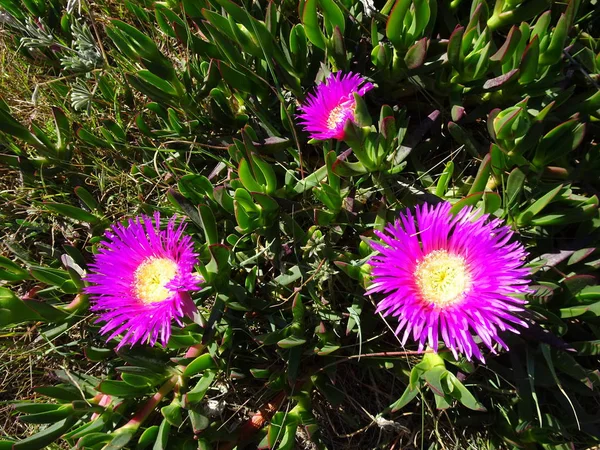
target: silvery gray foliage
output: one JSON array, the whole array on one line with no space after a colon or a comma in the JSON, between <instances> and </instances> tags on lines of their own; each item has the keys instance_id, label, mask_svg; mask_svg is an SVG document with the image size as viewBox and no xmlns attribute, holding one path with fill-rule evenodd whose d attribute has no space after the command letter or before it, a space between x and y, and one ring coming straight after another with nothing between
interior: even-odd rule
<instances>
[{"instance_id":1,"label":"silvery gray foliage","mask_svg":"<svg viewBox=\"0 0 600 450\"><path fill-rule=\"evenodd\" d=\"M5 25L22 30L24 29L23 25L12 15L8 12L0 9L0 23L1 25Z\"/></svg>"},{"instance_id":2,"label":"silvery gray foliage","mask_svg":"<svg viewBox=\"0 0 600 450\"><path fill-rule=\"evenodd\" d=\"M78 14L81 15L81 1L79 0L68 0L67 4L65 10L66 8L67 13L72 14L75 9L76 6L77 8Z\"/></svg>"},{"instance_id":3,"label":"silvery gray foliage","mask_svg":"<svg viewBox=\"0 0 600 450\"><path fill-rule=\"evenodd\" d=\"M71 105L76 111L89 110L93 96L93 93L89 89L84 79L78 78L77 79L74 84L73 84L70 97L71 97Z\"/></svg>"},{"instance_id":4,"label":"silvery gray foliage","mask_svg":"<svg viewBox=\"0 0 600 450\"><path fill-rule=\"evenodd\" d=\"M374 12L376 9L374 4L374 0L360 0L363 5L364 11L366 16L369 17L371 16L372 12Z\"/></svg>"},{"instance_id":5,"label":"silvery gray foliage","mask_svg":"<svg viewBox=\"0 0 600 450\"><path fill-rule=\"evenodd\" d=\"M57 44L55 37L47 31L47 28L42 19L37 19L36 23L30 18L28 18L27 22L23 28L17 27L26 35L21 37L21 45L29 49L38 48L47 48Z\"/></svg>"},{"instance_id":6,"label":"silvery gray foliage","mask_svg":"<svg viewBox=\"0 0 600 450\"><path fill-rule=\"evenodd\" d=\"M101 53L96 44L88 26L84 23L74 20L71 27L73 38L73 49L70 50L71 54L61 58L61 63L64 68L80 72L88 72L103 65L103 59Z\"/></svg>"}]
</instances>

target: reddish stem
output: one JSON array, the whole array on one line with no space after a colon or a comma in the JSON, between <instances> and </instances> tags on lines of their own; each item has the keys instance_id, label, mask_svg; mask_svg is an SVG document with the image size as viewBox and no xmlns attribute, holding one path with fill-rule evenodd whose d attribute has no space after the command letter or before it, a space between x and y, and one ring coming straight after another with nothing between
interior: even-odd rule
<instances>
[{"instance_id":1,"label":"reddish stem","mask_svg":"<svg viewBox=\"0 0 600 450\"><path fill-rule=\"evenodd\" d=\"M280 393L262 407L249 419L241 426L238 437L235 441L222 443L218 448L218 450L231 450L238 445L248 440L269 421L272 417L279 409L283 403L286 397L285 391L281 391Z\"/></svg>"},{"instance_id":2,"label":"reddish stem","mask_svg":"<svg viewBox=\"0 0 600 450\"><path fill-rule=\"evenodd\" d=\"M120 429L125 429L130 428L137 429L146 419L163 398L167 394L173 389L177 382L178 376L175 375L162 385L160 389L154 394L154 396L147 400L143 407L139 409L133 417Z\"/></svg>"}]
</instances>

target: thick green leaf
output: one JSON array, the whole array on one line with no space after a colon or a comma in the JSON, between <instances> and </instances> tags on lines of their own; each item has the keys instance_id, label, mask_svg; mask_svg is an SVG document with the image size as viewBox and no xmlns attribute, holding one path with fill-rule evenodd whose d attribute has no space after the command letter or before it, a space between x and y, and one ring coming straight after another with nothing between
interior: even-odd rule
<instances>
[{"instance_id":1,"label":"thick green leaf","mask_svg":"<svg viewBox=\"0 0 600 450\"><path fill-rule=\"evenodd\" d=\"M465 28L457 25L457 26L452 33L449 39L447 50L447 55L449 63L457 70L460 70L462 63L463 59L463 55L461 49L462 39L464 34Z\"/></svg>"},{"instance_id":2,"label":"thick green leaf","mask_svg":"<svg viewBox=\"0 0 600 450\"><path fill-rule=\"evenodd\" d=\"M345 29L345 20L342 11L333 0L319 0L319 3L323 10L326 24L329 24L329 30L330 34L333 29L337 26L342 34L344 33Z\"/></svg>"},{"instance_id":3,"label":"thick green leaf","mask_svg":"<svg viewBox=\"0 0 600 450\"><path fill-rule=\"evenodd\" d=\"M419 389L415 388L412 388L408 385L402 396L395 402L390 406L391 412L395 412L400 410L416 397L419 393Z\"/></svg>"},{"instance_id":4,"label":"thick green leaf","mask_svg":"<svg viewBox=\"0 0 600 450\"><path fill-rule=\"evenodd\" d=\"M21 300L10 290L6 288L0 287L0 327L5 327L9 325L16 325L28 321L41 319L41 317L35 312L26 306L26 304Z\"/></svg>"},{"instance_id":5,"label":"thick green leaf","mask_svg":"<svg viewBox=\"0 0 600 450\"><path fill-rule=\"evenodd\" d=\"M502 64L506 63L512 56L517 48L521 37L521 33L519 29L514 25L510 30L504 43L500 49L493 55L490 58L491 61L498 61Z\"/></svg>"},{"instance_id":6,"label":"thick green leaf","mask_svg":"<svg viewBox=\"0 0 600 450\"><path fill-rule=\"evenodd\" d=\"M29 278L29 273L24 269L10 259L0 255L0 280L12 282L16 282L24 280Z\"/></svg>"},{"instance_id":7,"label":"thick green leaf","mask_svg":"<svg viewBox=\"0 0 600 450\"><path fill-rule=\"evenodd\" d=\"M526 177L522 170L517 167L511 171L506 181L505 196L505 205L508 209L516 203L523 188Z\"/></svg>"},{"instance_id":8,"label":"thick green leaf","mask_svg":"<svg viewBox=\"0 0 600 450\"><path fill-rule=\"evenodd\" d=\"M317 14L317 6L318 0L306 0L304 6L302 17L302 23L303 23L306 36L310 41L314 45L322 50L326 49L325 37L319 25Z\"/></svg>"},{"instance_id":9,"label":"thick green leaf","mask_svg":"<svg viewBox=\"0 0 600 450\"><path fill-rule=\"evenodd\" d=\"M136 450L144 450L152 445L156 442L158 434L159 428L158 424L153 426L149 427L141 434L136 447Z\"/></svg>"},{"instance_id":10,"label":"thick green leaf","mask_svg":"<svg viewBox=\"0 0 600 450\"><path fill-rule=\"evenodd\" d=\"M277 345L282 348L291 348L299 346L305 343L306 343L306 339L301 338L301 337L294 336L290 336L277 342Z\"/></svg>"},{"instance_id":11,"label":"thick green leaf","mask_svg":"<svg viewBox=\"0 0 600 450\"><path fill-rule=\"evenodd\" d=\"M134 397L144 395L149 390L145 388L135 388L128 384L123 381L107 380L103 380L98 387L99 391L105 394L111 395L122 398Z\"/></svg>"},{"instance_id":12,"label":"thick green leaf","mask_svg":"<svg viewBox=\"0 0 600 450\"><path fill-rule=\"evenodd\" d=\"M561 14L557 24L553 31L550 43L545 51L540 54L540 64L547 65L551 65L556 63L561 59L568 35L569 24L567 16L565 14Z\"/></svg>"},{"instance_id":13,"label":"thick green leaf","mask_svg":"<svg viewBox=\"0 0 600 450\"><path fill-rule=\"evenodd\" d=\"M29 437L17 442L13 445L13 450L40 450L45 448L57 439L75 423L76 419L72 417L68 417L36 433Z\"/></svg>"},{"instance_id":14,"label":"thick green leaf","mask_svg":"<svg viewBox=\"0 0 600 450\"><path fill-rule=\"evenodd\" d=\"M424 379L434 393L438 396L444 396L445 394L444 389L442 385L442 380L444 379L448 372L446 368L442 366L435 366L423 374Z\"/></svg>"},{"instance_id":15,"label":"thick green leaf","mask_svg":"<svg viewBox=\"0 0 600 450\"><path fill-rule=\"evenodd\" d=\"M73 415L73 407L70 405L63 405L56 409L51 411L40 412L22 416L19 417L19 420L26 423L38 424L42 424L53 423L60 421Z\"/></svg>"},{"instance_id":16,"label":"thick green leaf","mask_svg":"<svg viewBox=\"0 0 600 450\"><path fill-rule=\"evenodd\" d=\"M204 397L208 389L214 380L216 376L216 371L207 370L193 388L185 394L186 404L196 404L200 402Z\"/></svg>"},{"instance_id":17,"label":"thick green leaf","mask_svg":"<svg viewBox=\"0 0 600 450\"><path fill-rule=\"evenodd\" d=\"M205 233L205 238L208 245L219 244L219 240L216 221L212 211L208 206L204 205L198 205L199 216L201 221L202 227Z\"/></svg>"},{"instance_id":18,"label":"thick green leaf","mask_svg":"<svg viewBox=\"0 0 600 450\"><path fill-rule=\"evenodd\" d=\"M452 385L454 389L452 390L451 395L462 403L463 405L472 410L485 412L486 408L479 402L476 399L462 383L451 372L447 372L446 377L450 385Z\"/></svg>"},{"instance_id":19,"label":"thick green leaf","mask_svg":"<svg viewBox=\"0 0 600 450\"><path fill-rule=\"evenodd\" d=\"M404 59L408 69L415 69L421 66L425 61L426 56L427 52L428 42L428 38L422 38L409 48L406 54ZM422 2L426 4L426 1Z\"/></svg>"},{"instance_id":20,"label":"thick green leaf","mask_svg":"<svg viewBox=\"0 0 600 450\"><path fill-rule=\"evenodd\" d=\"M491 153L486 154L481 163L475 178L471 187L467 195L471 195L477 192L483 192L486 188L487 183L488 183L491 170Z\"/></svg>"},{"instance_id":21,"label":"thick green leaf","mask_svg":"<svg viewBox=\"0 0 600 450\"><path fill-rule=\"evenodd\" d=\"M190 363L187 366L183 373L184 377L190 377L195 375L208 369L216 367L214 360L210 354L207 353L199 356Z\"/></svg>"},{"instance_id":22,"label":"thick green leaf","mask_svg":"<svg viewBox=\"0 0 600 450\"><path fill-rule=\"evenodd\" d=\"M525 50L519 69L520 71L519 84L528 84L534 81L537 77L539 53L539 41L538 36L535 36Z\"/></svg>"},{"instance_id":23,"label":"thick green leaf","mask_svg":"<svg viewBox=\"0 0 600 450\"><path fill-rule=\"evenodd\" d=\"M562 189L563 185L562 184L557 186L553 189L537 200L520 214L517 218L517 223L521 225L525 225L531 222L531 220L539 214L556 196Z\"/></svg>"},{"instance_id":24,"label":"thick green leaf","mask_svg":"<svg viewBox=\"0 0 600 450\"><path fill-rule=\"evenodd\" d=\"M412 2L412 0L397 0L388 18L386 26L386 35L388 38L396 48L401 48L406 31L405 28L405 18Z\"/></svg>"},{"instance_id":25,"label":"thick green leaf","mask_svg":"<svg viewBox=\"0 0 600 450\"><path fill-rule=\"evenodd\" d=\"M161 413L167 422L171 425L177 427L181 426L182 422L183 422L181 409L182 409L180 404L175 401L169 405L165 406L161 409Z\"/></svg>"},{"instance_id":26,"label":"thick green leaf","mask_svg":"<svg viewBox=\"0 0 600 450\"><path fill-rule=\"evenodd\" d=\"M57 214L94 225L98 223L101 220L93 214L86 211L80 208L71 205L58 203L44 202L43 205L46 209Z\"/></svg>"}]
</instances>

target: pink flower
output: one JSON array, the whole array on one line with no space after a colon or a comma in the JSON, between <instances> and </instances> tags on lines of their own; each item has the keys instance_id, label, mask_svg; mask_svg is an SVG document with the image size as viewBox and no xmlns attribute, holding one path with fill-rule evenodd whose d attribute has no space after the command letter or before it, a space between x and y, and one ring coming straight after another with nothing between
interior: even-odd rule
<instances>
[{"instance_id":1,"label":"pink flower","mask_svg":"<svg viewBox=\"0 0 600 450\"><path fill-rule=\"evenodd\" d=\"M404 346L410 334L422 350L426 343L437 352L439 336L456 357L462 352L469 360L473 357L485 360L474 338L473 333L495 354L494 342L507 349L506 345L498 335L499 331L509 330L518 333L513 325L528 326L515 313L523 310L524 301L514 295L528 293L528 269L523 267L527 253L519 242L512 241L513 232L498 219L489 219L488 214L475 219L477 212L470 207L463 208L457 215L451 214L449 202L436 205L416 207L416 217L408 210L393 224L388 224L384 232L374 231L383 243L372 243L372 247L380 253L371 259L373 282L366 294L382 293L385 297L378 303L377 312L398 318L397 334L404 330L401 341Z\"/></svg>"},{"instance_id":2,"label":"pink flower","mask_svg":"<svg viewBox=\"0 0 600 450\"><path fill-rule=\"evenodd\" d=\"M311 138L323 140L331 138L342 140L344 136L344 126L348 120L355 120L354 116L356 104L354 97L355 92L362 96L374 87L371 83L365 81L360 75L351 73L344 75L340 72L329 75L325 82L318 85L315 92L307 97L306 103L299 108L303 113L299 114L300 123L309 134Z\"/></svg>"},{"instance_id":3,"label":"pink flower","mask_svg":"<svg viewBox=\"0 0 600 450\"><path fill-rule=\"evenodd\" d=\"M171 335L171 323L173 319L181 326L183 315L192 316L196 308L188 293L199 288L202 279L192 274L197 255L193 251L193 245L190 237L183 234L184 225L176 226L174 217L169 220L166 230L160 230L160 216L157 211L154 216L154 224L150 217L142 216L128 222L127 227L116 223L105 234L103 245L95 256L95 261L90 266L93 271L86 279L93 284L84 289L92 298L92 311L101 312L98 321L107 323L100 329L102 334L111 333L107 340L123 334L117 349L127 344L132 346L140 342L146 342L153 346L160 337L161 344L166 345Z\"/></svg>"}]
</instances>

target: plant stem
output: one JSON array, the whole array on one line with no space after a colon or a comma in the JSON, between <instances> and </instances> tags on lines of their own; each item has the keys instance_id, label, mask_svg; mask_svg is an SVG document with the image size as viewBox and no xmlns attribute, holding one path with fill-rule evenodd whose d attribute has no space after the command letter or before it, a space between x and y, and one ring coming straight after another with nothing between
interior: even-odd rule
<instances>
[{"instance_id":1,"label":"plant stem","mask_svg":"<svg viewBox=\"0 0 600 450\"><path fill-rule=\"evenodd\" d=\"M179 376L173 375L168 381L164 383L158 391L146 402L142 408L137 411L135 415L131 418L127 424L120 428L122 430L132 429L137 430L163 398L167 394L174 388L177 383Z\"/></svg>"}]
</instances>

